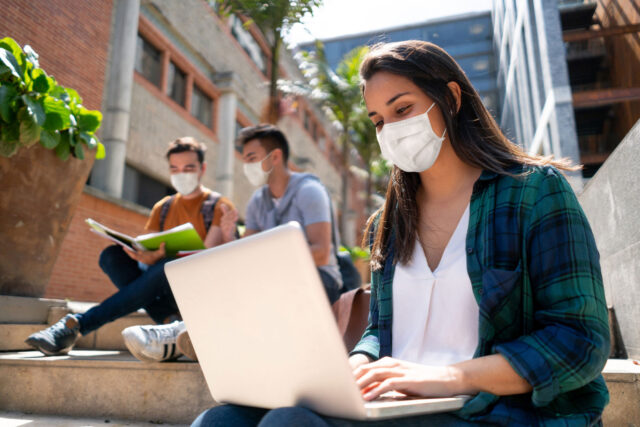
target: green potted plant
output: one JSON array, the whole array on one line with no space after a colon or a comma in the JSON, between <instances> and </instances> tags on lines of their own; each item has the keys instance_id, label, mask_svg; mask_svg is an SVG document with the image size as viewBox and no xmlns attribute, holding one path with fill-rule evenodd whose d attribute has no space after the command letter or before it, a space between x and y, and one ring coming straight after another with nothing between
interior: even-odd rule
<instances>
[{"instance_id":1,"label":"green potted plant","mask_svg":"<svg viewBox=\"0 0 640 427\"><path fill-rule=\"evenodd\" d=\"M0 294L38 296L43 294L65 234L95 158L104 158L104 147L95 135L102 121L102 113L84 108L80 97L75 90L61 86L39 66L38 55L27 45L22 49L12 38L0 38L0 183L2 190L0 201L0 235L5 249L0 257Z\"/></svg>"}]
</instances>

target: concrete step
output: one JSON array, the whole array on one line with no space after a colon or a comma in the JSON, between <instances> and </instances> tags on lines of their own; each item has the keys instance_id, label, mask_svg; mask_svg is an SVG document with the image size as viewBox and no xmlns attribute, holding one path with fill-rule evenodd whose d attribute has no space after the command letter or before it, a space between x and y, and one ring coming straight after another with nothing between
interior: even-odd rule
<instances>
[{"instance_id":1,"label":"concrete step","mask_svg":"<svg viewBox=\"0 0 640 427\"><path fill-rule=\"evenodd\" d=\"M157 427L157 423L113 419L107 418L79 418L19 413L13 412L0 412L0 426L5 427L99 427L104 427L106 423L109 427L122 427L126 426L137 427ZM189 424L162 424L163 427L185 427Z\"/></svg>"},{"instance_id":2,"label":"concrete step","mask_svg":"<svg viewBox=\"0 0 640 427\"><path fill-rule=\"evenodd\" d=\"M0 300L0 312L3 316L4 322L0 322L0 351L19 351L32 349L23 342L29 335L50 326L69 313L83 313L96 304L94 303L70 302L54 300L46 300L31 298L10 297L2 296ZM76 349L127 350L121 335L122 330L129 326L150 324L154 323L142 309L108 324L97 330L80 338L76 344ZM5 304L14 301L32 314L19 316L16 311L12 309L13 320L1 311Z\"/></svg>"},{"instance_id":3,"label":"concrete step","mask_svg":"<svg viewBox=\"0 0 640 427\"><path fill-rule=\"evenodd\" d=\"M37 351L0 353L0 411L76 417L100 417L158 423L190 424L199 413L215 404L205 383L199 364L185 360L168 363L142 363L126 352L116 351L74 350L67 356L44 357Z\"/></svg>"},{"instance_id":4,"label":"concrete step","mask_svg":"<svg viewBox=\"0 0 640 427\"><path fill-rule=\"evenodd\" d=\"M634 427L640 427L640 362L629 359L609 359L603 371L603 376L606 381L610 396L610 402L603 414L603 426L619 427L617 426Z\"/></svg>"},{"instance_id":5,"label":"concrete step","mask_svg":"<svg viewBox=\"0 0 640 427\"><path fill-rule=\"evenodd\" d=\"M135 420L140 422L189 424L204 410L215 405L198 364L183 358L171 363L141 363L126 352L118 351L74 350L68 356L44 357L36 351L5 353L0 353L0 411L21 412L61 416ZM603 374L611 395L611 402L604 411L603 420L605 426L640 426L640 364L631 360L610 359L606 365Z\"/></svg>"}]
</instances>

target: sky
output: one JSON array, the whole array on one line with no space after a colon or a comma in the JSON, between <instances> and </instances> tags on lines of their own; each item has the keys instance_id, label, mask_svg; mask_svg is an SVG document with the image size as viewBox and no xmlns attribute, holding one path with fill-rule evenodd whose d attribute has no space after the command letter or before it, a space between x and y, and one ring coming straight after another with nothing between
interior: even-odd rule
<instances>
[{"instance_id":1,"label":"sky","mask_svg":"<svg viewBox=\"0 0 640 427\"><path fill-rule=\"evenodd\" d=\"M316 39L325 39L412 24L443 17L478 11L485 11L491 8L492 0L324 0L323 5L315 11L313 16L306 16L302 24L296 24L286 38L289 45L294 45Z\"/></svg>"}]
</instances>

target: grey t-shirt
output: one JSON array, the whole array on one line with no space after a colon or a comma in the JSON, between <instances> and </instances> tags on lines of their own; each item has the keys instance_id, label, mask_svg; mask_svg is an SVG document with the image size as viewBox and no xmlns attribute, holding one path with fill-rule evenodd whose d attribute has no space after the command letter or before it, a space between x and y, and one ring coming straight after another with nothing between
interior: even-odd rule
<instances>
[{"instance_id":1,"label":"grey t-shirt","mask_svg":"<svg viewBox=\"0 0 640 427\"><path fill-rule=\"evenodd\" d=\"M260 188L254 192L248 204L245 217L245 224L247 229L258 231L263 231L291 221L298 221L305 228L309 225L321 222L331 222L332 218L331 211L331 205L327 191L318 178L310 174L292 173L285 193L279 200L276 207L267 185ZM342 284L342 280L335 255L335 251L332 244L330 259L327 265L317 267L325 271Z\"/></svg>"}]
</instances>

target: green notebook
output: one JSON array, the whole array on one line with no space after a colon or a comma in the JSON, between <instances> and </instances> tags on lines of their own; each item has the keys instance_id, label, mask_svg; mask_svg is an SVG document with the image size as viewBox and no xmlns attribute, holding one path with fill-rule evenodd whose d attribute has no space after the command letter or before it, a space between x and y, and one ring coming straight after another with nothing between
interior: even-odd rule
<instances>
[{"instance_id":1,"label":"green notebook","mask_svg":"<svg viewBox=\"0 0 640 427\"><path fill-rule=\"evenodd\" d=\"M88 217L85 222L90 226L92 231L116 243L133 250L155 250L159 248L161 243L165 241L165 249L167 257L175 257L178 251L188 251L205 249L204 243L196 231L191 223L186 223L168 230L140 235L135 238L111 229Z\"/></svg>"}]
</instances>

